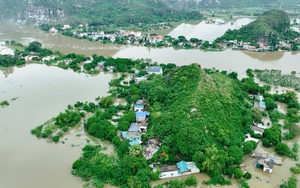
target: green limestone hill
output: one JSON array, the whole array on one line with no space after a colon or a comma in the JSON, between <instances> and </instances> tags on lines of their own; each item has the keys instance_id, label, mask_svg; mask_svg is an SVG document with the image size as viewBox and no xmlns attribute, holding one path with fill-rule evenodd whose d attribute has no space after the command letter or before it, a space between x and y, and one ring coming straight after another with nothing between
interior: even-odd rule
<instances>
[{"instance_id":1,"label":"green limestone hill","mask_svg":"<svg viewBox=\"0 0 300 188\"><path fill-rule=\"evenodd\" d=\"M166 3L160 0L84 0L50 0L46 1L42 0L33 0L29 1L25 0L4 0L0 2L0 20L4 21L9 20L17 20L21 22L29 22L27 21L43 23L51 21L64 22L83 22L87 23L94 22L101 24L111 25L109 24L123 25L143 23L151 23L189 19L199 19L203 16L198 12L189 12L176 10Z\"/></svg>"},{"instance_id":2,"label":"green limestone hill","mask_svg":"<svg viewBox=\"0 0 300 188\"><path fill-rule=\"evenodd\" d=\"M279 39L283 39L289 37L293 37L290 30L290 20L288 16L284 11L280 10L273 9L264 13L263 15L256 20L242 27L238 30L229 30L221 37L217 39L217 41L232 40L236 39L240 41L255 43L260 42L267 44L275 44Z\"/></svg>"},{"instance_id":3,"label":"green limestone hill","mask_svg":"<svg viewBox=\"0 0 300 188\"><path fill-rule=\"evenodd\" d=\"M162 140L162 151L168 153L167 162L172 163L181 160L192 160L198 163L202 170L211 171L219 170L230 164L241 161L243 156L242 151L242 146L245 132L250 126L252 119L251 105L248 99L247 94L243 91L239 81L230 77L236 77L235 72L228 75L217 72L205 73L196 63L173 70L164 77L158 76L152 80L139 83L140 87L147 98L151 115L150 123L151 127L146 134L145 138L156 136ZM232 146L238 155L233 159L231 150ZM215 155L212 159L210 155Z\"/></svg>"}]
</instances>

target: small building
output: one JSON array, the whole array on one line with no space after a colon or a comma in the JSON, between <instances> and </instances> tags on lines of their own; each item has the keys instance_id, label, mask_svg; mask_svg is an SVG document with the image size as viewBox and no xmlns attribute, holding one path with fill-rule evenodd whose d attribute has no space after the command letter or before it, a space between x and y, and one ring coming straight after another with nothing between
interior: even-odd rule
<instances>
[{"instance_id":1,"label":"small building","mask_svg":"<svg viewBox=\"0 0 300 188\"><path fill-rule=\"evenodd\" d=\"M31 55L33 56L27 56L25 57L25 61L31 61L35 59L39 58L39 56Z\"/></svg>"},{"instance_id":2,"label":"small building","mask_svg":"<svg viewBox=\"0 0 300 188\"><path fill-rule=\"evenodd\" d=\"M148 112L137 111L136 114L136 120L137 122L146 121L149 119L150 115L150 113Z\"/></svg>"},{"instance_id":3,"label":"small building","mask_svg":"<svg viewBox=\"0 0 300 188\"><path fill-rule=\"evenodd\" d=\"M134 104L134 107L133 108L135 112L139 111L143 111L144 109L144 105L142 104Z\"/></svg>"},{"instance_id":4,"label":"small building","mask_svg":"<svg viewBox=\"0 0 300 188\"><path fill-rule=\"evenodd\" d=\"M244 135L247 137L245 138L244 142L253 141L256 143L257 143L261 140L251 137L251 135L249 134Z\"/></svg>"},{"instance_id":5,"label":"small building","mask_svg":"<svg viewBox=\"0 0 300 188\"><path fill-rule=\"evenodd\" d=\"M180 176L193 174L200 173L200 172L199 168L197 168L195 163L193 162L188 162L182 161L180 162L179 162L175 165L165 165L160 167L161 173L159 177L161 178L165 178L176 177Z\"/></svg>"},{"instance_id":6,"label":"small building","mask_svg":"<svg viewBox=\"0 0 300 188\"><path fill-rule=\"evenodd\" d=\"M141 141L141 134L138 132L131 132L127 131L123 131L122 130L121 135L124 141L125 140L129 140L129 144L132 145L139 144L143 143Z\"/></svg>"},{"instance_id":7,"label":"small building","mask_svg":"<svg viewBox=\"0 0 300 188\"><path fill-rule=\"evenodd\" d=\"M103 69L104 67L105 61L100 61L99 63L98 61L98 65L100 69Z\"/></svg>"},{"instance_id":8,"label":"small building","mask_svg":"<svg viewBox=\"0 0 300 188\"><path fill-rule=\"evenodd\" d=\"M163 73L162 67L158 66L155 66L148 68L147 71L149 75L152 74L157 74L162 75Z\"/></svg>"},{"instance_id":9,"label":"small building","mask_svg":"<svg viewBox=\"0 0 300 188\"><path fill-rule=\"evenodd\" d=\"M132 145L136 144L140 144L142 143L141 141L141 137L142 133L139 130L139 128L136 123L131 123L130 128L129 127L128 131L122 131L121 133L122 137L124 140L128 140L130 141L129 144Z\"/></svg>"},{"instance_id":10,"label":"small building","mask_svg":"<svg viewBox=\"0 0 300 188\"><path fill-rule=\"evenodd\" d=\"M54 27L52 27L49 31L50 33L54 33L54 34L58 33L58 30Z\"/></svg>"},{"instance_id":11,"label":"small building","mask_svg":"<svg viewBox=\"0 0 300 188\"><path fill-rule=\"evenodd\" d=\"M147 80L147 77L145 76L141 77L137 77L135 78L135 82L138 83L144 80Z\"/></svg>"},{"instance_id":12,"label":"small building","mask_svg":"<svg viewBox=\"0 0 300 188\"><path fill-rule=\"evenodd\" d=\"M255 164L256 168L261 168L262 166L263 170L263 171L267 172L272 173L273 169L274 161L272 158L268 158L258 157L256 158L256 162Z\"/></svg>"},{"instance_id":13,"label":"small building","mask_svg":"<svg viewBox=\"0 0 300 188\"><path fill-rule=\"evenodd\" d=\"M254 99L258 99L258 101L254 101L254 107L255 107L265 110L266 108L266 103L264 101L264 97L261 95L258 95L254 96Z\"/></svg>"},{"instance_id":14,"label":"small building","mask_svg":"<svg viewBox=\"0 0 300 188\"><path fill-rule=\"evenodd\" d=\"M62 30L71 29L71 26L69 24L65 24L64 26L63 24Z\"/></svg>"},{"instance_id":15,"label":"small building","mask_svg":"<svg viewBox=\"0 0 300 188\"><path fill-rule=\"evenodd\" d=\"M138 101L134 104L144 104L144 100L142 99L141 99L137 100Z\"/></svg>"}]
</instances>

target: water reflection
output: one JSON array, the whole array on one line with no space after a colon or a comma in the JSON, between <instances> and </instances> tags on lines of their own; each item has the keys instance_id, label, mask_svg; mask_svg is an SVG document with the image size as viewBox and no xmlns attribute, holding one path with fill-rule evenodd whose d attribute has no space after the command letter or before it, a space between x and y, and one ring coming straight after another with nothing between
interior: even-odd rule
<instances>
[{"instance_id":1,"label":"water reflection","mask_svg":"<svg viewBox=\"0 0 300 188\"><path fill-rule=\"evenodd\" d=\"M5 67L0 67L0 70L7 79L8 75L13 73L14 71L14 67L9 67L5 68L7 67L3 68Z\"/></svg>"},{"instance_id":2,"label":"water reflection","mask_svg":"<svg viewBox=\"0 0 300 188\"><path fill-rule=\"evenodd\" d=\"M266 62L271 61L275 61L279 60L287 53L289 52L280 51L276 52L257 52L245 51L241 51L241 52L250 57L254 59L258 59L260 61Z\"/></svg>"}]
</instances>

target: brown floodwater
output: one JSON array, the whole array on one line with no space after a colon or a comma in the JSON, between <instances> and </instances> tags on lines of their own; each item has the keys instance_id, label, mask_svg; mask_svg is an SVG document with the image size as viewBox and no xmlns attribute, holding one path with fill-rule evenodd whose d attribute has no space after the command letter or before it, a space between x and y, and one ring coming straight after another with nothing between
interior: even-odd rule
<instances>
[{"instance_id":1,"label":"brown floodwater","mask_svg":"<svg viewBox=\"0 0 300 188\"><path fill-rule=\"evenodd\" d=\"M238 29L244 25L246 25L250 23L253 19L246 18L242 18L236 20L232 22L225 22L224 20L218 19L214 20L217 22L213 23L209 23L209 24L204 21L201 22L197 24L183 23L179 25L168 34L169 35L175 38L179 36L184 36L188 39L192 38L196 38L209 41L212 41L221 36L229 29ZM224 23L225 24L219 24L218 22Z\"/></svg>"},{"instance_id":2,"label":"brown floodwater","mask_svg":"<svg viewBox=\"0 0 300 188\"><path fill-rule=\"evenodd\" d=\"M85 144L87 138L82 129L73 131L64 138L65 144L56 144L38 139L30 134L30 130L53 117L66 108L68 104L73 104L77 101L92 101L98 96L107 95L109 81L114 75L101 73L97 76L89 76L71 71L43 65L32 64L17 68L5 68L0 70L0 100L9 100L10 106L0 109L0 136L1 140L0 147L0 187L11 188L35 188L39 187L48 188L56 187L69 188L82 187L83 182L78 178L71 175L71 164L81 155L81 149ZM7 40L14 40L19 42L28 43L35 40L39 41L46 47L66 53L77 53L89 56L93 54L116 57L141 58L151 58L153 62L164 63L174 63L178 65L187 65L193 63L198 63L204 68L215 68L220 70L237 71L241 77L245 76L245 70L249 68L256 69L280 69L284 74L293 71L300 72L299 59L299 53L283 52L261 52L263 53L227 50L220 52L208 52L197 49L190 50L167 48L154 48L112 45L105 45L85 40L80 40L60 35L53 35L28 26L0 25L0 42ZM251 187L276 187L291 176L289 168L297 162L285 157L282 166L275 166L272 174L265 173L260 169L254 168L254 160L246 155L243 162L254 177L248 181ZM215 187L213 186L203 186L201 182L210 178L205 174L197 174L197 178L199 183L198 187ZM193 26L200 31L206 29L211 24L201 24ZM273 149L267 149L259 145L258 151L274 153ZM181 33L190 32L190 26L184 25L178 25L187 28ZM110 154L112 149L110 145L104 143ZM209 30L212 37L219 30ZM175 28L172 35L178 34L180 28ZM233 180L233 185L227 187L238 187L238 183ZM299 138L287 143L291 146L293 142L299 142ZM160 180L151 184L154 185L167 180ZM201 39L210 40L209 35ZM262 181L255 177L263 178ZM6 49L0 48L0 52ZM269 183L265 182L269 178Z\"/></svg>"},{"instance_id":3,"label":"brown floodwater","mask_svg":"<svg viewBox=\"0 0 300 188\"><path fill-rule=\"evenodd\" d=\"M75 73L69 70L64 70L54 67L48 67L45 65L32 64L19 68L14 68L14 73L6 75L0 72L0 100L8 100L10 105L4 108L0 108L0 136L1 140L0 147L0 187L11 188L33 188L37 187L50 188L56 187L69 188L83 187L80 179L70 174L72 164L81 154L81 149L86 143L83 130L72 132L64 138L65 144L57 144L49 143L30 134L30 130L55 116L66 108L68 104L73 104L77 101L92 101L98 96L102 96L107 95L109 81L113 75L101 73L99 76L89 76L82 74ZM83 136L79 136L80 132ZM12 100L14 98L18 99Z\"/></svg>"}]
</instances>

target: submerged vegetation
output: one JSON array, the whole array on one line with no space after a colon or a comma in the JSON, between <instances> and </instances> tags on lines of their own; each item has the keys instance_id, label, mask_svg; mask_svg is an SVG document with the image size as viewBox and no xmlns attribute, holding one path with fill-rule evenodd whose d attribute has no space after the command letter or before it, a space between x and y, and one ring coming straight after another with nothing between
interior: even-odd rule
<instances>
[{"instance_id":1,"label":"submerged vegetation","mask_svg":"<svg viewBox=\"0 0 300 188\"><path fill-rule=\"evenodd\" d=\"M296 90L296 91L300 91L300 77L298 77L296 72L294 71L290 73L292 74L282 74L280 70L256 70L258 69L254 70L255 76L261 81L275 86L279 86L292 88Z\"/></svg>"},{"instance_id":2,"label":"submerged vegetation","mask_svg":"<svg viewBox=\"0 0 300 188\"><path fill-rule=\"evenodd\" d=\"M0 106L5 107L5 106L9 106L9 102L6 100L2 101L0 101Z\"/></svg>"}]
</instances>

